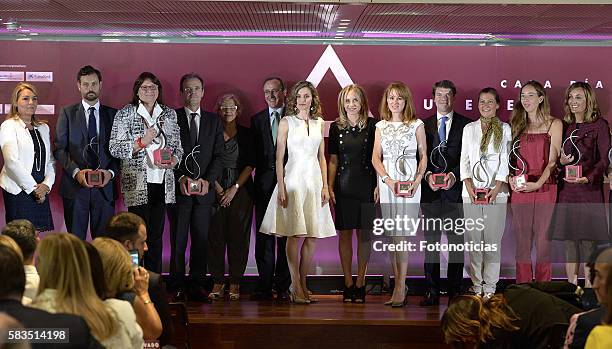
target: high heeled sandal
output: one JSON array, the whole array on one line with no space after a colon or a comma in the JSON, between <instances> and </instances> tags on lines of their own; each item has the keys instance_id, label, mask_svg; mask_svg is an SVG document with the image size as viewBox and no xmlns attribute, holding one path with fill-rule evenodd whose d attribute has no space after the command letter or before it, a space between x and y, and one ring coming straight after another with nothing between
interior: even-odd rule
<instances>
[{"instance_id":1,"label":"high heeled sandal","mask_svg":"<svg viewBox=\"0 0 612 349\"><path fill-rule=\"evenodd\" d=\"M298 297L295 293L295 291L291 286L289 289L289 294L290 302L296 304L310 304L311 302L311 300L303 298Z\"/></svg>"},{"instance_id":2,"label":"high heeled sandal","mask_svg":"<svg viewBox=\"0 0 612 349\"><path fill-rule=\"evenodd\" d=\"M210 292L208 296L208 298L212 300L216 300L222 298L224 294L225 290L225 284L223 284L218 292Z\"/></svg>"},{"instance_id":3,"label":"high heeled sandal","mask_svg":"<svg viewBox=\"0 0 612 349\"><path fill-rule=\"evenodd\" d=\"M345 303L349 303L354 302L354 296L355 286L353 285L347 287L345 284L343 291L343 302Z\"/></svg>"},{"instance_id":4,"label":"high heeled sandal","mask_svg":"<svg viewBox=\"0 0 612 349\"><path fill-rule=\"evenodd\" d=\"M240 294L239 292L233 293L231 291L232 288L230 284L229 300L232 301L238 301L240 298Z\"/></svg>"}]
</instances>

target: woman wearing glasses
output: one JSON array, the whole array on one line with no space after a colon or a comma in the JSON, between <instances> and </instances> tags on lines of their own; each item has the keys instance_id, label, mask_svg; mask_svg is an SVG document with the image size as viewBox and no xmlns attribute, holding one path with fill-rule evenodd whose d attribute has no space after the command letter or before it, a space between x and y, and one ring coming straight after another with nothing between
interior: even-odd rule
<instances>
[{"instance_id":1,"label":"woman wearing glasses","mask_svg":"<svg viewBox=\"0 0 612 349\"><path fill-rule=\"evenodd\" d=\"M251 174L253 170L250 152L253 146L251 141L249 129L238 124L237 119L241 112L241 105L237 96L233 94L224 94L217 100L217 110L222 120L224 141L223 153L220 159L222 170L221 176L215 183L215 189L217 196L217 200L212 210L211 227L209 233L209 267L214 283L213 289L209 296L212 300L223 296L224 290L225 253L227 248L227 255L229 274L229 301L239 301L239 286L247 265L253 211Z\"/></svg>"},{"instance_id":2,"label":"woman wearing glasses","mask_svg":"<svg viewBox=\"0 0 612 349\"><path fill-rule=\"evenodd\" d=\"M38 102L38 93L35 87L28 83L19 83L13 91L11 99L11 108L6 119L0 127L0 144L4 160L4 165L0 174L0 187L2 187L7 222L17 219L26 219L32 222L38 231L46 231L54 229L49 202L47 197L55 180L54 161L51 151L49 132L49 126L35 116Z\"/></svg>"},{"instance_id":3,"label":"woman wearing glasses","mask_svg":"<svg viewBox=\"0 0 612 349\"><path fill-rule=\"evenodd\" d=\"M128 211L139 215L146 222L148 251L144 258L145 268L160 274L162 265L162 235L164 227L166 204L175 202L175 185L173 168L179 163L183 152L180 141L176 112L162 104L162 85L158 78L150 72L142 72L134 82L132 101L116 114L113 125L109 145L111 155L121 160L121 188Z\"/></svg>"}]
</instances>

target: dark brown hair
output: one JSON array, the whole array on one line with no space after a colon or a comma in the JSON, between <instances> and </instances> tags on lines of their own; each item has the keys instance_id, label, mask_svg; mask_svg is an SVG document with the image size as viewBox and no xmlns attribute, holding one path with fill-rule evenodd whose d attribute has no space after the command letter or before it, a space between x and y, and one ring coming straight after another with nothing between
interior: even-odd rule
<instances>
[{"instance_id":1,"label":"dark brown hair","mask_svg":"<svg viewBox=\"0 0 612 349\"><path fill-rule=\"evenodd\" d=\"M140 100L138 94L140 88L146 79L150 80L157 86L158 90L158 96L156 102L161 105L163 102L162 86L160 81L153 73L149 72L142 72L138 77L134 83L133 90L133 94L131 104L135 106L138 106Z\"/></svg>"}]
</instances>

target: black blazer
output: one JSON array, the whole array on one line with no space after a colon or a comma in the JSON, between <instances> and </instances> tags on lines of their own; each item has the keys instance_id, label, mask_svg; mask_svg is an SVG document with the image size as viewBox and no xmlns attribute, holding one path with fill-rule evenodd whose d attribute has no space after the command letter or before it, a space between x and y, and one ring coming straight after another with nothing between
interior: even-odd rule
<instances>
[{"instance_id":1,"label":"black blazer","mask_svg":"<svg viewBox=\"0 0 612 349\"><path fill-rule=\"evenodd\" d=\"M270 120L269 108L266 108L252 117L251 122L251 134L254 146L253 158L251 162L256 168L254 179L254 196L255 202L265 203L266 207L276 184L276 147L273 141ZM285 107L281 118L285 116ZM285 163L287 160L287 152L285 155Z\"/></svg>"},{"instance_id":2,"label":"black blazer","mask_svg":"<svg viewBox=\"0 0 612 349\"><path fill-rule=\"evenodd\" d=\"M6 299L0 300L0 312L4 312L17 320L26 328L65 328L69 329L69 343L57 344L53 344L31 343L32 349L43 348L68 348L83 349L104 348L91 334L89 327L83 318L79 316L68 314L53 314L42 310L24 306L17 300Z\"/></svg>"},{"instance_id":3,"label":"black blazer","mask_svg":"<svg viewBox=\"0 0 612 349\"><path fill-rule=\"evenodd\" d=\"M86 120L86 113L81 102L73 105L63 107L56 124L55 150L54 155L63 170L60 189L61 196L70 199L74 198L76 194L82 187L72 176L75 169L86 169L91 167L83 156L83 151L88 143L88 130ZM100 105L99 114L99 144L100 168L114 171L115 176L119 176L119 161L111 156L109 149L109 143L112 126L117 109ZM107 200L112 201L116 198L112 180L102 190Z\"/></svg>"},{"instance_id":4,"label":"black blazer","mask_svg":"<svg viewBox=\"0 0 612 349\"><path fill-rule=\"evenodd\" d=\"M447 142L442 152L447 162L447 167L446 172L453 172L456 178L456 182L453 187L448 190L439 190L434 192L424 180L422 184L421 202L428 203L441 199L451 203L462 203L461 195L462 187L462 183L460 179L460 162L462 139L463 129L470 121L470 120L454 111L450 131L447 138ZM438 173L442 172L443 168L437 169L432 163L432 159L439 165L443 165L444 161L439 156L436 150L431 158L431 153L434 148L439 145L440 141L438 133L437 115L434 115L424 120L428 160L426 172Z\"/></svg>"},{"instance_id":5,"label":"black blazer","mask_svg":"<svg viewBox=\"0 0 612 349\"><path fill-rule=\"evenodd\" d=\"M176 191L176 203L186 203L195 198L199 204L213 204L215 200L214 182L221 176L222 170L220 159L222 155L224 145L222 124L219 115L201 110L198 140L199 149L200 153L195 156L200 167L200 178L207 180L209 183L209 191L206 195L189 197L182 194L178 182L181 176L185 176L192 177L185 165L185 160L187 156L192 150L189 128L189 121L184 108L179 108L175 110L177 115L177 121L180 131L180 137L183 150L183 157L178 167L175 171ZM190 163L189 168L193 171L194 165Z\"/></svg>"}]
</instances>

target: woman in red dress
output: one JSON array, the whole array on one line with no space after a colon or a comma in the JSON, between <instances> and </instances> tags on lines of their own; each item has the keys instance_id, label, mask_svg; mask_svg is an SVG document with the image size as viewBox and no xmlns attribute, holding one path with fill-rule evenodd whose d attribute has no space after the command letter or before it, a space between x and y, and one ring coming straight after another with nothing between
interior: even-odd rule
<instances>
[{"instance_id":1,"label":"woman in red dress","mask_svg":"<svg viewBox=\"0 0 612 349\"><path fill-rule=\"evenodd\" d=\"M516 256L516 283L531 282L534 276L536 281L551 281L550 239L547 235L557 198L557 188L555 175L556 165L560 151L563 128L562 121L550 116L550 105L543 86L538 81L529 81L521 88L519 96L520 103L515 106L510 121L513 139L513 144L510 156L515 169L509 181L512 190L511 197L514 231L517 243ZM534 242L537 253L535 273L533 271L531 257L532 246ZM517 182L515 175L525 174L525 183Z\"/></svg>"}]
</instances>

